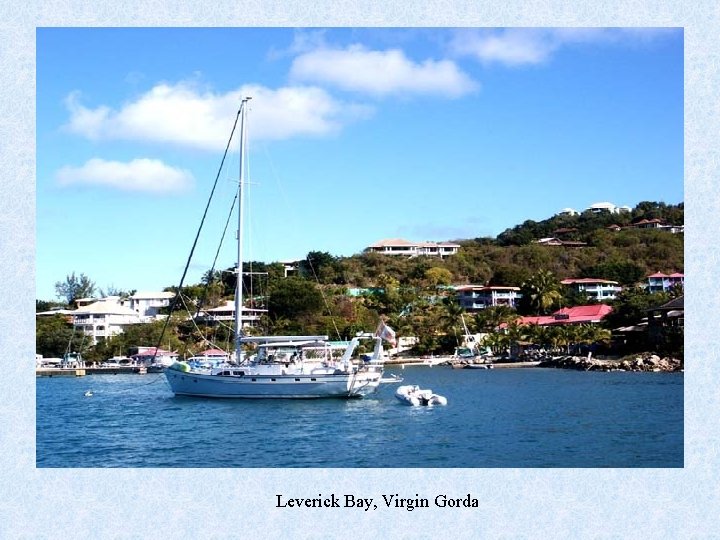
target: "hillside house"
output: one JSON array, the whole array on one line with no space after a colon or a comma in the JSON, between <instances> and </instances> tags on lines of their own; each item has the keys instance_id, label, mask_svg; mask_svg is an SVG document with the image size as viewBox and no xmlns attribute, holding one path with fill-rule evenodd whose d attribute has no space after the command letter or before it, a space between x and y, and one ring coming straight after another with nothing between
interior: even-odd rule
<instances>
[{"instance_id":1,"label":"hillside house","mask_svg":"<svg viewBox=\"0 0 720 540\"><path fill-rule=\"evenodd\" d=\"M571 288L578 292L586 295L588 299L592 299L598 301L610 300L614 299L623 290L616 281L594 278L569 278L561 281L561 284Z\"/></svg>"},{"instance_id":2,"label":"hillside house","mask_svg":"<svg viewBox=\"0 0 720 540\"><path fill-rule=\"evenodd\" d=\"M600 203L595 203L586 209L595 214L600 214L604 213L617 214L625 212L630 212L633 210L627 206L617 206L612 203L608 202L598 202Z\"/></svg>"},{"instance_id":3,"label":"hillside house","mask_svg":"<svg viewBox=\"0 0 720 540\"><path fill-rule=\"evenodd\" d=\"M154 320L160 318L159 310L169 306L175 295L173 292L137 292L121 303L139 315L143 322Z\"/></svg>"},{"instance_id":4,"label":"hillside house","mask_svg":"<svg viewBox=\"0 0 720 540\"><path fill-rule=\"evenodd\" d=\"M456 254L461 246L457 244L446 242L437 243L433 242L413 242L402 239L387 239L368 246L367 251L379 253L386 255L396 255L413 257L416 256L435 256L441 258Z\"/></svg>"},{"instance_id":5,"label":"hillside house","mask_svg":"<svg viewBox=\"0 0 720 540\"><path fill-rule=\"evenodd\" d=\"M233 324L235 319L235 304L234 300L229 300L222 305L217 307L203 310L197 317L198 320L208 324ZM253 327L258 324L262 315L268 311L265 309L247 308L243 306L241 315L242 321L242 327Z\"/></svg>"},{"instance_id":6,"label":"hillside house","mask_svg":"<svg viewBox=\"0 0 720 540\"><path fill-rule=\"evenodd\" d=\"M142 322L140 314L122 305L118 296L112 296L89 303L84 303L72 313L72 323L76 331L83 332L94 346L101 341L123 332L126 327Z\"/></svg>"},{"instance_id":7,"label":"hillside house","mask_svg":"<svg viewBox=\"0 0 720 540\"><path fill-rule=\"evenodd\" d=\"M657 272L647 277L647 290L651 292L664 292L678 285L685 287L684 286L684 274L680 273L665 274L661 272Z\"/></svg>"},{"instance_id":8,"label":"hillside house","mask_svg":"<svg viewBox=\"0 0 720 540\"><path fill-rule=\"evenodd\" d=\"M521 295L519 287L498 286L464 285L455 287L459 304L467 311L476 311L484 309L488 307L504 305L515 308Z\"/></svg>"}]
</instances>

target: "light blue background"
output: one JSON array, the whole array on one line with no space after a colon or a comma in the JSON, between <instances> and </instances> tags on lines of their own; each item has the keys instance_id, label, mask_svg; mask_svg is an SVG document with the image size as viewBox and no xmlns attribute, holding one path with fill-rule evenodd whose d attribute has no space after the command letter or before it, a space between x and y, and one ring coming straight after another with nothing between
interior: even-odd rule
<instances>
[{"instance_id":1,"label":"light blue background","mask_svg":"<svg viewBox=\"0 0 720 540\"><path fill-rule=\"evenodd\" d=\"M16 1L2 7L0 46L2 140L0 154L4 177L0 185L0 254L2 258L0 346L2 417L0 443L3 477L0 486L0 538L329 538L333 537L390 538L504 537L509 538L647 538L718 537L720 530L715 523L720 501L718 483L718 353L716 343L720 289L712 278L718 259L718 125L719 52L715 35L720 25L716 1L683 2L613 1L575 5L562 1L524 2L517 1L365 2L342 0L239 2L137 0L99 5L89 2L60 0L52 2ZM436 26L685 26L686 60L686 203L687 207L686 304L685 468L672 470L512 469L488 470L379 469L373 470L100 470L35 468L34 296L35 26L117 26L130 25L253 26L415 25ZM276 493L299 497L333 493L379 498L382 493L429 497L441 492L461 497L470 492L486 503L481 510L420 509L411 513L395 508L366 513L358 510L275 509Z\"/></svg>"}]
</instances>

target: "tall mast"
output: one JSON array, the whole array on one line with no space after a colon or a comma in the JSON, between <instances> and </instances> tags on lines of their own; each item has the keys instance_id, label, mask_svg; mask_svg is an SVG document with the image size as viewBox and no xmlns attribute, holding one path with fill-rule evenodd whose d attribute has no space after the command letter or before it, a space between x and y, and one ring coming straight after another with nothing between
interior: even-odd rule
<instances>
[{"instance_id":1,"label":"tall mast","mask_svg":"<svg viewBox=\"0 0 720 540\"><path fill-rule=\"evenodd\" d=\"M247 125L247 105L251 97L247 97L242 99L240 111L241 115L240 147L239 154L239 165L240 169L239 173L238 192L238 232L237 281L235 299L235 341L236 361L241 362L241 350L240 341L242 337L242 317L243 295L243 234L244 192L246 161Z\"/></svg>"}]
</instances>

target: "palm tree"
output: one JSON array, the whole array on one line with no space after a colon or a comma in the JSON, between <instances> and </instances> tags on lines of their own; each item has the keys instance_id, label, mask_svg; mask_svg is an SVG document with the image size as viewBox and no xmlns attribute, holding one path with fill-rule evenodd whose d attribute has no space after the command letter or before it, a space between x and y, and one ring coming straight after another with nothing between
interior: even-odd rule
<instances>
[{"instance_id":1,"label":"palm tree","mask_svg":"<svg viewBox=\"0 0 720 540\"><path fill-rule=\"evenodd\" d=\"M445 297L442 302L443 311L440 317L444 329L446 333L453 333L458 341L459 345L458 330L462 325L461 318L465 311L463 307L460 305L454 297Z\"/></svg>"},{"instance_id":2,"label":"palm tree","mask_svg":"<svg viewBox=\"0 0 720 540\"><path fill-rule=\"evenodd\" d=\"M547 328L547 336L548 342L553 352L559 352L561 345L565 344L564 337L562 334L562 327L558 326L552 326Z\"/></svg>"},{"instance_id":3,"label":"palm tree","mask_svg":"<svg viewBox=\"0 0 720 540\"><path fill-rule=\"evenodd\" d=\"M580 326L579 339L581 343L588 345L599 343L605 344L610 342L611 338L611 331L607 329L590 324Z\"/></svg>"},{"instance_id":4,"label":"palm tree","mask_svg":"<svg viewBox=\"0 0 720 540\"><path fill-rule=\"evenodd\" d=\"M551 327L534 324L526 327L526 331L527 339L534 344L544 348L550 348L550 339Z\"/></svg>"},{"instance_id":5,"label":"palm tree","mask_svg":"<svg viewBox=\"0 0 720 540\"><path fill-rule=\"evenodd\" d=\"M481 343L483 347L488 347L492 350L493 354L498 355L506 348L509 340L506 334L496 332L485 335Z\"/></svg>"},{"instance_id":6,"label":"palm tree","mask_svg":"<svg viewBox=\"0 0 720 540\"><path fill-rule=\"evenodd\" d=\"M506 344L506 348L512 351L513 347L518 345L520 341L524 341L528 334L527 326L517 324L516 322L512 322L507 326L505 330Z\"/></svg>"},{"instance_id":7,"label":"palm tree","mask_svg":"<svg viewBox=\"0 0 720 540\"><path fill-rule=\"evenodd\" d=\"M518 316L515 310L508 306L501 305L488 307L482 310L474 316L474 324L479 331L495 331L502 323L509 323L517 320Z\"/></svg>"},{"instance_id":8,"label":"palm tree","mask_svg":"<svg viewBox=\"0 0 720 540\"><path fill-rule=\"evenodd\" d=\"M521 285L521 289L523 296L522 303L529 307L532 312L538 315L547 313L551 307L560 302L563 296L560 290L560 284L552 272L545 270L540 270Z\"/></svg>"}]
</instances>

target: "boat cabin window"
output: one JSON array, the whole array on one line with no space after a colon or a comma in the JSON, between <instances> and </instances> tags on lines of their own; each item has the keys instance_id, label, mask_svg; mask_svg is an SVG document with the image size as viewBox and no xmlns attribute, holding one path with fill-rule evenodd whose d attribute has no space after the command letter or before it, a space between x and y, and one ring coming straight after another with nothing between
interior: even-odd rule
<instances>
[{"instance_id":1,"label":"boat cabin window","mask_svg":"<svg viewBox=\"0 0 720 540\"><path fill-rule=\"evenodd\" d=\"M258 352L257 357L257 361L265 363L282 363L287 364L292 363L298 360L302 357L302 350L294 347L275 348L261 347Z\"/></svg>"}]
</instances>

